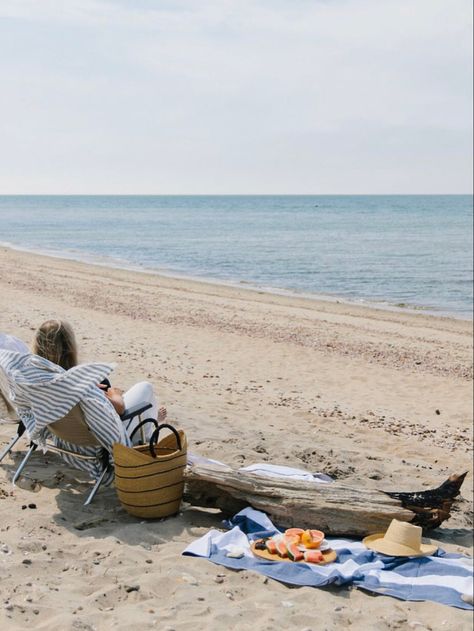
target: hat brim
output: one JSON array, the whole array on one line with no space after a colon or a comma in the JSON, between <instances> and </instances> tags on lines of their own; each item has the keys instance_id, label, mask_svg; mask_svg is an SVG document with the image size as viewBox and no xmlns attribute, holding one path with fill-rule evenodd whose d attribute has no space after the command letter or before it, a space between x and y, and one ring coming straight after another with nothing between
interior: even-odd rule
<instances>
[{"instance_id":1,"label":"hat brim","mask_svg":"<svg viewBox=\"0 0 474 631\"><path fill-rule=\"evenodd\" d=\"M388 541L384 537L385 533L377 533L363 538L363 543L370 549L388 556L405 557L420 557L432 555L438 548L438 546L431 544L420 544L420 550L416 551L404 545Z\"/></svg>"}]
</instances>

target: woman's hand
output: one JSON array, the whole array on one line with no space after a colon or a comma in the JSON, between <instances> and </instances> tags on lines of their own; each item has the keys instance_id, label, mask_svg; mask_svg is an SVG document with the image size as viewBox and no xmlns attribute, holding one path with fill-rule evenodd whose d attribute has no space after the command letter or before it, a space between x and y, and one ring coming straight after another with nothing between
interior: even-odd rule
<instances>
[{"instance_id":1,"label":"woman's hand","mask_svg":"<svg viewBox=\"0 0 474 631\"><path fill-rule=\"evenodd\" d=\"M99 383L99 387L112 404L114 408L119 415L123 414L125 410L125 406L123 398L123 392L121 389L114 387L108 387Z\"/></svg>"}]
</instances>

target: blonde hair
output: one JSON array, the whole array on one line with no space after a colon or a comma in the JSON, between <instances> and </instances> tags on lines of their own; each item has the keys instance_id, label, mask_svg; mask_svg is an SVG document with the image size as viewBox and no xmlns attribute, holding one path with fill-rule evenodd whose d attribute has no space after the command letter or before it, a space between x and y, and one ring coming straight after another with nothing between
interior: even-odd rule
<instances>
[{"instance_id":1,"label":"blonde hair","mask_svg":"<svg viewBox=\"0 0 474 631\"><path fill-rule=\"evenodd\" d=\"M37 330L33 342L32 349L33 353L45 358L67 370L78 364L77 355L77 346L74 333L69 323L59 320L47 320Z\"/></svg>"}]
</instances>

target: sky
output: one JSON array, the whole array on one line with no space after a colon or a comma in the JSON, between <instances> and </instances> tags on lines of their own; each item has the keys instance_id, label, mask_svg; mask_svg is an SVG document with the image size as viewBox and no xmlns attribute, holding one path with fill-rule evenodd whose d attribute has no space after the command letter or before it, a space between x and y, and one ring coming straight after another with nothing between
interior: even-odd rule
<instances>
[{"instance_id":1,"label":"sky","mask_svg":"<svg viewBox=\"0 0 474 631\"><path fill-rule=\"evenodd\" d=\"M472 192L472 0L0 0L0 194L427 194Z\"/></svg>"}]
</instances>

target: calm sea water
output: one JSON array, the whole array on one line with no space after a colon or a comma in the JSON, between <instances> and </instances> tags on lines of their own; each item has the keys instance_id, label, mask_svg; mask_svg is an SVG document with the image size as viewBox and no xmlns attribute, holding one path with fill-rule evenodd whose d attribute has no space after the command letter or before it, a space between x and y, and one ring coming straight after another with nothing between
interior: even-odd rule
<instances>
[{"instance_id":1,"label":"calm sea water","mask_svg":"<svg viewBox=\"0 0 474 631\"><path fill-rule=\"evenodd\" d=\"M453 196L0 196L0 241L13 246L117 265L137 267L207 279L248 283L256 287L338 297L343 299L419 307L463 317L472 317L472 196Z\"/></svg>"}]
</instances>

